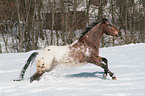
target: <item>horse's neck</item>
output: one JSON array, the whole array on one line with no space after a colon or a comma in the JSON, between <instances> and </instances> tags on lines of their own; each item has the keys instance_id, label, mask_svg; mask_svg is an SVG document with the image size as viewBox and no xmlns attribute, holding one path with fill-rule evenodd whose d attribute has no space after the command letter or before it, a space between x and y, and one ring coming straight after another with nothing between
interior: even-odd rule
<instances>
[{"instance_id":1,"label":"horse's neck","mask_svg":"<svg viewBox=\"0 0 145 96\"><path fill-rule=\"evenodd\" d=\"M93 28L93 29L89 31L89 33L84 36L83 37L79 39L79 41L85 43L94 50L94 51L98 56L99 54L99 47L101 39L103 35L102 30L102 26L100 26L100 27L96 29L97 28Z\"/></svg>"}]
</instances>

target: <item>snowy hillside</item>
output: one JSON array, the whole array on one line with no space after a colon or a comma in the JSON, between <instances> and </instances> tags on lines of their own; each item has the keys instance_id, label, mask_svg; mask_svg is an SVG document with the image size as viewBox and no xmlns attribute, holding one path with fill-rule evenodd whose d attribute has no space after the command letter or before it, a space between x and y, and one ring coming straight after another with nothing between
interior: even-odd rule
<instances>
[{"instance_id":1,"label":"snowy hillside","mask_svg":"<svg viewBox=\"0 0 145 96\"><path fill-rule=\"evenodd\" d=\"M61 66L56 69L58 70L55 70L49 73L44 74L43 78L39 81L34 81L33 83L29 83L29 78L35 71L36 70L35 65L30 66L25 76L25 80L18 82L11 81L14 79L17 79L22 68L28 57L33 51L26 53L21 53L1 54L0 57L0 96L145 96L145 43L143 44L134 44L116 47L102 48L100 50L100 56L102 56L108 58L109 62L109 69L113 72L114 72L118 80L114 81L108 76L106 80L102 79L103 69L99 68L99 67L92 64L89 64L82 66L74 68L70 68L66 69Z\"/></svg>"}]
</instances>

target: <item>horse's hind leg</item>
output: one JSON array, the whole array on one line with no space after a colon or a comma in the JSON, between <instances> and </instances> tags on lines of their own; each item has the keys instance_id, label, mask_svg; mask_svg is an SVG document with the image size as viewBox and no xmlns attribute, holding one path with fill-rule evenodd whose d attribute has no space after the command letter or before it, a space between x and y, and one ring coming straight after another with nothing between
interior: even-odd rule
<instances>
[{"instance_id":1,"label":"horse's hind leg","mask_svg":"<svg viewBox=\"0 0 145 96\"><path fill-rule=\"evenodd\" d=\"M56 65L55 66L51 66L49 70L48 69L46 70L40 70L38 67L37 70L34 75L33 74L30 78L30 83L34 81L35 80L39 80L42 75L46 72L50 72ZM39 65L39 67L40 67L40 66ZM43 67L42 66L42 68L43 68Z\"/></svg>"},{"instance_id":2,"label":"horse's hind leg","mask_svg":"<svg viewBox=\"0 0 145 96\"><path fill-rule=\"evenodd\" d=\"M54 67L55 66L50 66L52 67L48 70L41 70L37 68L37 70L34 75L33 74L30 78L30 83L34 81L35 80L39 80L42 75L46 72L50 72Z\"/></svg>"},{"instance_id":3,"label":"horse's hind leg","mask_svg":"<svg viewBox=\"0 0 145 96\"><path fill-rule=\"evenodd\" d=\"M39 80L41 76L45 73L45 71L43 72L37 70L35 74L30 77L30 83L34 81L35 80Z\"/></svg>"},{"instance_id":4,"label":"horse's hind leg","mask_svg":"<svg viewBox=\"0 0 145 96\"><path fill-rule=\"evenodd\" d=\"M57 64L58 63L54 60L56 59L54 58L51 63L50 66L46 65L43 61L44 60L38 60L36 63L37 70L35 74L30 77L30 83L34 81L35 80L39 80L42 75L46 72L50 72Z\"/></svg>"}]
</instances>

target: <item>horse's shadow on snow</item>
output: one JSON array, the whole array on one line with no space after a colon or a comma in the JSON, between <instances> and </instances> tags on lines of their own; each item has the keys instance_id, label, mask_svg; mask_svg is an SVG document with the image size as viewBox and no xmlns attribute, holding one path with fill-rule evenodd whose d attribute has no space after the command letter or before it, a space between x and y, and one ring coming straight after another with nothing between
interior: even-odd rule
<instances>
[{"instance_id":1,"label":"horse's shadow on snow","mask_svg":"<svg viewBox=\"0 0 145 96\"><path fill-rule=\"evenodd\" d=\"M95 71L97 72L84 72L76 74L74 74L66 75L66 78L96 78L107 79L103 77L103 73L105 72L101 72Z\"/></svg>"}]
</instances>

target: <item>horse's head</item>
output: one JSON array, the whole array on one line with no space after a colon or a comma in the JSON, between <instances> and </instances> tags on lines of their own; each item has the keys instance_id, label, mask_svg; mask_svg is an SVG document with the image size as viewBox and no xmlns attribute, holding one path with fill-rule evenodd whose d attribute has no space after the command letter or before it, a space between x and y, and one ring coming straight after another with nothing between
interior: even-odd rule
<instances>
[{"instance_id":1,"label":"horse's head","mask_svg":"<svg viewBox=\"0 0 145 96\"><path fill-rule=\"evenodd\" d=\"M103 32L107 35L116 36L117 37L121 37L121 33L119 29L118 29L106 19L102 19L102 21L104 25Z\"/></svg>"}]
</instances>

